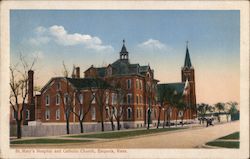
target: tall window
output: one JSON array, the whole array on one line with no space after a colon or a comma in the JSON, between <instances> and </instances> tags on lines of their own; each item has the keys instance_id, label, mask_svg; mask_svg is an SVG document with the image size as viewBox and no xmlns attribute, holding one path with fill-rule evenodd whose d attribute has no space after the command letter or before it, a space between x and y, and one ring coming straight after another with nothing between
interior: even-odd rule
<instances>
[{"instance_id":1,"label":"tall window","mask_svg":"<svg viewBox=\"0 0 250 159\"><path fill-rule=\"evenodd\" d=\"M94 98L92 101L92 104L95 104L96 102L96 96L95 98L96 94L97 93L93 93L92 95L91 93L91 99Z\"/></svg>"},{"instance_id":2,"label":"tall window","mask_svg":"<svg viewBox=\"0 0 250 159\"><path fill-rule=\"evenodd\" d=\"M127 119L131 119L132 117L132 109L129 107L127 110Z\"/></svg>"},{"instance_id":3,"label":"tall window","mask_svg":"<svg viewBox=\"0 0 250 159\"><path fill-rule=\"evenodd\" d=\"M131 89L131 79L128 79L127 82L127 89Z\"/></svg>"},{"instance_id":4,"label":"tall window","mask_svg":"<svg viewBox=\"0 0 250 159\"><path fill-rule=\"evenodd\" d=\"M131 99L132 95L131 94L127 94L127 104L131 104Z\"/></svg>"},{"instance_id":5,"label":"tall window","mask_svg":"<svg viewBox=\"0 0 250 159\"><path fill-rule=\"evenodd\" d=\"M56 112L56 120L60 120L60 109L57 109Z\"/></svg>"},{"instance_id":6,"label":"tall window","mask_svg":"<svg viewBox=\"0 0 250 159\"><path fill-rule=\"evenodd\" d=\"M144 103L142 101L142 95L140 95L140 104Z\"/></svg>"},{"instance_id":7,"label":"tall window","mask_svg":"<svg viewBox=\"0 0 250 159\"><path fill-rule=\"evenodd\" d=\"M106 92L106 104L110 103L109 102L109 94L110 93Z\"/></svg>"},{"instance_id":8,"label":"tall window","mask_svg":"<svg viewBox=\"0 0 250 159\"><path fill-rule=\"evenodd\" d=\"M46 106L50 105L50 96L48 95L46 95L46 100L45 98Z\"/></svg>"},{"instance_id":9,"label":"tall window","mask_svg":"<svg viewBox=\"0 0 250 159\"><path fill-rule=\"evenodd\" d=\"M79 98L80 104L83 104L83 94L79 94Z\"/></svg>"},{"instance_id":10,"label":"tall window","mask_svg":"<svg viewBox=\"0 0 250 159\"><path fill-rule=\"evenodd\" d=\"M66 93L64 96L64 104L68 104L69 102L69 95Z\"/></svg>"},{"instance_id":11,"label":"tall window","mask_svg":"<svg viewBox=\"0 0 250 159\"><path fill-rule=\"evenodd\" d=\"M91 107L91 119L94 120L96 119L96 111L95 107Z\"/></svg>"},{"instance_id":12,"label":"tall window","mask_svg":"<svg viewBox=\"0 0 250 159\"><path fill-rule=\"evenodd\" d=\"M61 90L61 83L59 81L56 86L57 86L57 90Z\"/></svg>"},{"instance_id":13,"label":"tall window","mask_svg":"<svg viewBox=\"0 0 250 159\"><path fill-rule=\"evenodd\" d=\"M117 103L117 95L114 93L112 93L112 105L118 104Z\"/></svg>"},{"instance_id":14,"label":"tall window","mask_svg":"<svg viewBox=\"0 0 250 159\"><path fill-rule=\"evenodd\" d=\"M26 110L26 120L29 120L30 118L30 112L27 108Z\"/></svg>"},{"instance_id":15,"label":"tall window","mask_svg":"<svg viewBox=\"0 0 250 159\"><path fill-rule=\"evenodd\" d=\"M138 106L139 103L139 95L136 95L136 102Z\"/></svg>"},{"instance_id":16,"label":"tall window","mask_svg":"<svg viewBox=\"0 0 250 159\"><path fill-rule=\"evenodd\" d=\"M50 112L49 108L46 108L45 114L45 118L46 120L50 120Z\"/></svg>"},{"instance_id":17,"label":"tall window","mask_svg":"<svg viewBox=\"0 0 250 159\"><path fill-rule=\"evenodd\" d=\"M139 87L139 89L142 89L142 80L140 80Z\"/></svg>"},{"instance_id":18,"label":"tall window","mask_svg":"<svg viewBox=\"0 0 250 159\"><path fill-rule=\"evenodd\" d=\"M137 118L141 117L139 115L139 108L136 109Z\"/></svg>"},{"instance_id":19,"label":"tall window","mask_svg":"<svg viewBox=\"0 0 250 159\"><path fill-rule=\"evenodd\" d=\"M58 93L56 96L56 105L60 105L60 95Z\"/></svg>"},{"instance_id":20,"label":"tall window","mask_svg":"<svg viewBox=\"0 0 250 159\"><path fill-rule=\"evenodd\" d=\"M139 81L140 80L136 79L136 89L139 89Z\"/></svg>"}]
</instances>

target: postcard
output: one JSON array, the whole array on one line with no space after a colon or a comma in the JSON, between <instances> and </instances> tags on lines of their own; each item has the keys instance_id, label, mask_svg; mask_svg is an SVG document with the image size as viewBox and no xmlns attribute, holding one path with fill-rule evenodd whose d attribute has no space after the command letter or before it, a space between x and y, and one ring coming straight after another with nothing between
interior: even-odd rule
<instances>
[{"instance_id":1,"label":"postcard","mask_svg":"<svg viewBox=\"0 0 250 159\"><path fill-rule=\"evenodd\" d=\"M110 1L1 1L1 8L1 107L0 116L1 158L185 158L249 158L249 152L249 2L241 1Z\"/></svg>"}]
</instances>

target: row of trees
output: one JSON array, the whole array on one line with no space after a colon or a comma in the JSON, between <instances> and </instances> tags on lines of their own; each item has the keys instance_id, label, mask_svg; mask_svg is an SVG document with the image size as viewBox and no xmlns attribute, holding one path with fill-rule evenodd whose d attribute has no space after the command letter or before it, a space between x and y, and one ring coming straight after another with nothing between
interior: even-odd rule
<instances>
[{"instance_id":1,"label":"row of trees","mask_svg":"<svg viewBox=\"0 0 250 159\"><path fill-rule=\"evenodd\" d=\"M91 94L91 98L88 99L87 104L82 101L81 93L81 89L72 89L68 80L66 80L66 91L59 91L60 96L62 103L63 108L66 120L66 133L69 134L70 132L70 128L69 124L71 114L75 114L78 119L80 127L80 132L83 133L83 122L86 116L89 112L91 108L92 102L95 98L97 104L98 110L100 116L101 128L104 132L104 109L105 111L107 106L109 111L108 113L111 124L112 130L114 130L114 118L117 122L117 129L120 130L120 121L123 115L124 110L121 105L125 93L121 86L119 81L115 82L111 85L96 77L89 80L87 85L89 86L88 89ZM21 138L22 134L21 127L23 120L23 114L25 106L27 106L28 86L28 71L32 69L36 62L37 58L36 58L30 63L26 60L27 58L20 54L20 62L15 65L10 66L10 86L11 90L10 97L10 104L14 112L14 117L16 121L17 131L17 138ZM107 97L111 92L116 94L116 104L106 103ZM63 74L65 78L68 78L69 72L63 62ZM80 111L75 111L78 109Z\"/></svg>"},{"instance_id":2,"label":"row of trees","mask_svg":"<svg viewBox=\"0 0 250 159\"><path fill-rule=\"evenodd\" d=\"M125 91L122 89L120 81L113 81L111 85L100 78L96 77L87 80L88 90L90 92L91 98L85 100L88 100L86 105L84 105L84 103L81 98L81 91L80 89L72 90L69 85L69 81L67 79L66 88L66 92L59 91L63 102L64 94L68 94L68 100L66 100L63 104L64 111L66 116L66 126L67 134L71 133L70 132L69 127L70 114L74 114L77 116L80 126L80 133L84 133L83 126L83 122L87 114L91 111L92 101L95 100L97 105L98 111L100 118L101 126L101 130L104 131L104 113L108 114L109 122L110 120L112 130L114 130L114 119L116 120L117 124L117 130L120 130L120 122L123 115L124 110L122 106L122 100L124 99ZM67 69L64 63L63 62L64 72L64 78L68 78L69 74ZM112 94L112 92L115 96L115 103L107 102L107 100L109 101L110 94ZM77 109L75 108L77 108L81 111L76 111ZM106 110L108 112L103 112ZM75 103L74 99L76 99Z\"/></svg>"},{"instance_id":3,"label":"row of trees","mask_svg":"<svg viewBox=\"0 0 250 159\"><path fill-rule=\"evenodd\" d=\"M218 120L219 122L221 121L220 116L221 114L225 114L227 117L227 122L229 119L229 115L233 116L234 115L238 113L238 108L237 110L238 103L236 102L229 102L225 103L219 102L217 104L211 105L204 103L197 104L197 108L198 116L202 119L203 119L209 114L216 114L214 115L218 116ZM204 120L199 120L202 122L204 122Z\"/></svg>"}]
</instances>

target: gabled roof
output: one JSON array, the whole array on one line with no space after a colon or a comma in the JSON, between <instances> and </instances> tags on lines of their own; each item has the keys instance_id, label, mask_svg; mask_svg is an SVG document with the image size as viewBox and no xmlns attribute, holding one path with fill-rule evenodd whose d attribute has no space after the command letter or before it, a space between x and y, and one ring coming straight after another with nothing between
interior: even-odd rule
<instances>
[{"instance_id":1,"label":"gabled roof","mask_svg":"<svg viewBox=\"0 0 250 159\"><path fill-rule=\"evenodd\" d=\"M181 82L179 83L166 83L158 84L157 86L160 90L162 86L163 87L166 89L169 89L175 91L179 94L179 93L183 93L184 91L185 86L185 82Z\"/></svg>"},{"instance_id":2,"label":"gabled roof","mask_svg":"<svg viewBox=\"0 0 250 159\"><path fill-rule=\"evenodd\" d=\"M55 78L51 78L47 84L41 89L41 92L49 86L52 81L57 80L67 80L71 85L74 89L79 89L79 90L91 88L109 87L113 87L105 81L101 79L97 78L71 78L61 77L57 77Z\"/></svg>"}]
</instances>

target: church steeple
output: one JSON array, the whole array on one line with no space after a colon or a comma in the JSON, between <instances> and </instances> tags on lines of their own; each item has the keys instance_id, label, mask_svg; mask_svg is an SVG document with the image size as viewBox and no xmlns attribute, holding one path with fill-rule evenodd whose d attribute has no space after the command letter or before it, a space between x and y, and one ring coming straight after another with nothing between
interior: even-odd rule
<instances>
[{"instance_id":1,"label":"church steeple","mask_svg":"<svg viewBox=\"0 0 250 159\"><path fill-rule=\"evenodd\" d=\"M120 52L120 59L123 60L128 60L128 52L125 45L125 40L123 40L123 44L122 48Z\"/></svg>"},{"instance_id":2,"label":"church steeple","mask_svg":"<svg viewBox=\"0 0 250 159\"><path fill-rule=\"evenodd\" d=\"M191 68L192 66L189 53L188 45L188 41L187 40L186 50L186 54L185 58L184 67Z\"/></svg>"}]
</instances>

